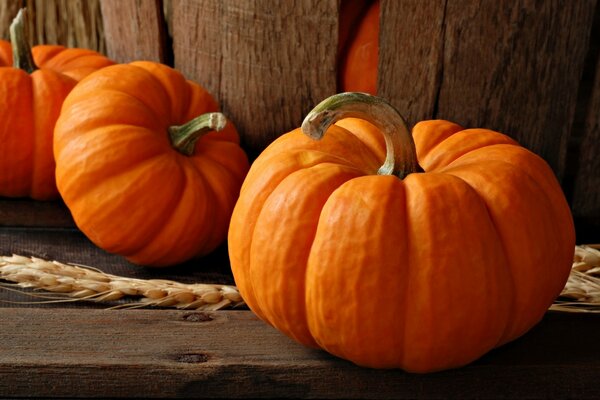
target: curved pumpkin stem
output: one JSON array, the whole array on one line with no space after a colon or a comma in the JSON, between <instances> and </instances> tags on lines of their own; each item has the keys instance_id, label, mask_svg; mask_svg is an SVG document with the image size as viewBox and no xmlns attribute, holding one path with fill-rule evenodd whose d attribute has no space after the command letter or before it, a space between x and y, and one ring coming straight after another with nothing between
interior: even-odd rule
<instances>
[{"instance_id":1,"label":"curved pumpkin stem","mask_svg":"<svg viewBox=\"0 0 600 400\"><path fill-rule=\"evenodd\" d=\"M302 124L302 131L310 137L317 140L321 139L328 128L340 119L352 117L363 119L377 126L384 135L387 153L385 161L378 171L378 175L395 175L401 179L412 173L422 171L418 165L415 144L404 120L397 110L382 98L363 93L353 92L346 92L334 95L324 100L308 113Z\"/></svg>"},{"instance_id":2,"label":"curved pumpkin stem","mask_svg":"<svg viewBox=\"0 0 600 400\"><path fill-rule=\"evenodd\" d=\"M38 69L34 62L31 49L28 38L25 21L26 9L22 7L19 11L17 15L13 20L9 28L11 44L13 53L13 64L14 68L22 69L23 70L30 74Z\"/></svg>"},{"instance_id":3,"label":"curved pumpkin stem","mask_svg":"<svg viewBox=\"0 0 600 400\"><path fill-rule=\"evenodd\" d=\"M218 112L214 112L201 115L180 126L172 126L168 128L170 139L173 147L181 153L190 157L194 152L195 146L200 137L211 131L220 131L225 127L227 120L223 114Z\"/></svg>"}]
</instances>

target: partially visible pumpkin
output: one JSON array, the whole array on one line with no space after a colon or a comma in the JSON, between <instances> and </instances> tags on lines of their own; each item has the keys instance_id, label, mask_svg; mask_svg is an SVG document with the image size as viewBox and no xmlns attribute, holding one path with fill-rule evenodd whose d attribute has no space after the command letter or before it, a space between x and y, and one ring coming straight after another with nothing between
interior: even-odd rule
<instances>
[{"instance_id":1,"label":"partially visible pumpkin","mask_svg":"<svg viewBox=\"0 0 600 400\"><path fill-rule=\"evenodd\" d=\"M177 71L167 66L151 62L135 62L130 64L107 67L92 74L77 85L65 100L55 129L54 150L57 165L56 176L58 188L77 225L91 241L104 250L124 256L133 263L151 266L173 265L210 252L225 239L230 216L248 167L246 155L239 145L239 138L234 126L218 113L218 105L209 93L196 83L187 80Z\"/></svg>"},{"instance_id":2,"label":"partially visible pumpkin","mask_svg":"<svg viewBox=\"0 0 600 400\"><path fill-rule=\"evenodd\" d=\"M410 135L399 113L381 99L358 93L343 93L326 100L308 115L301 128L317 142L297 129L278 138L254 162L243 185L232 217L228 239L230 259L235 281L247 304L259 317L301 343L319 348L363 366L428 372L466 365L490 350L524 334L539 321L564 286L570 272L574 246L574 228L570 211L556 178L546 162L505 135L485 129L465 129L456 124L441 120L419 122Z\"/></svg>"},{"instance_id":3,"label":"partially visible pumpkin","mask_svg":"<svg viewBox=\"0 0 600 400\"><path fill-rule=\"evenodd\" d=\"M377 88L379 53L379 28L380 0L368 1L366 10L363 8L358 11L360 5L366 1L346 0L342 4L340 10L340 42L343 47L339 50L340 54L338 68L338 86L340 92L362 92L374 95L377 93ZM355 17L356 13L362 14L360 18ZM351 25L352 29L347 27Z\"/></svg>"},{"instance_id":4,"label":"partially visible pumpkin","mask_svg":"<svg viewBox=\"0 0 600 400\"><path fill-rule=\"evenodd\" d=\"M2 146L3 155L0 159L0 196L13 197L29 197L39 200L48 200L58 197L54 175L55 164L53 159L52 140L54 125L58 117L63 100L76 83L91 72L114 63L102 55L91 50L68 48L62 46L40 45L30 49L23 34L23 14L21 11L11 28L12 43L17 49L18 58L13 62L11 42L0 41L0 122L0 142Z\"/></svg>"}]
</instances>

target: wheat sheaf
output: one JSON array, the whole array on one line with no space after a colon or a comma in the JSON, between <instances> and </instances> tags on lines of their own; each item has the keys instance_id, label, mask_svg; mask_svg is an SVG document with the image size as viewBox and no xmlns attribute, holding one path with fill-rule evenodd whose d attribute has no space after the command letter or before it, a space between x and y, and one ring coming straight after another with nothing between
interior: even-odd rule
<instances>
[{"instance_id":1,"label":"wheat sheaf","mask_svg":"<svg viewBox=\"0 0 600 400\"><path fill-rule=\"evenodd\" d=\"M45 260L40 258L13 255L0 257L0 281L0 289L23 292L29 288L35 291L26 291L27 295L38 297L40 302L48 303L57 302L89 301L112 304L111 308L170 307L174 308L203 310L208 311L239 307L245 304L236 286L198 283L194 284L186 284L170 280L140 279L112 275L90 267ZM550 310L568 312L589 312L600 313L600 245L582 245L575 248L574 259L570 275L566 284L558 299L551 305Z\"/></svg>"},{"instance_id":2,"label":"wheat sheaf","mask_svg":"<svg viewBox=\"0 0 600 400\"><path fill-rule=\"evenodd\" d=\"M154 306L211 311L243 305L243 299L235 286L211 284L186 284L168 280L130 278L109 274L94 268L80 265L66 264L56 261L49 261L39 258L13 255L11 256L0 256L0 279L12 283L0 283L0 287L10 290L36 289L26 294L41 298L37 301L45 303L69 302L82 300L105 303L113 303L126 299L135 301L121 302L110 308L134 308Z\"/></svg>"}]
</instances>

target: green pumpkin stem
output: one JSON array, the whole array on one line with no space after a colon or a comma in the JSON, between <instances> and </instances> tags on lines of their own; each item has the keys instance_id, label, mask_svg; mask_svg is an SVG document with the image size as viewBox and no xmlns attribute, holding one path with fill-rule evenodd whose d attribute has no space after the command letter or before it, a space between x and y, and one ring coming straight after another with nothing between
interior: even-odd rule
<instances>
[{"instance_id":1,"label":"green pumpkin stem","mask_svg":"<svg viewBox=\"0 0 600 400\"><path fill-rule=\"evenodd\" d=\"M308 113L302 124L302 131L311 138L318 140L322 138L328 128L340 119L352 117L363 119L377 126L384 135L387 153L385 161L378 171L378 175L395 175L401 179L412 173L423 171L418 164L414 141L403 118L395 108L381 98L363 93L353 92L347 92L334 95L324 100Z\"/></svg>"},{"instance_id":2,"label":"green pumpkin stem","mask_svg":"<svg viewBox=\"0 0 600 400\"><path fill-rule=\"evenodd\" d=\"M213 112L200 115L183 125L169 127L168 130L172 146L181 153L188 156L193 154L197 140L206 133L213 131L220 131L225 127L227 120L223 114L218 112Z\"/></svg>"},{"instance_id":3,"label":"green pumpkin stem","mask_svg":"<svg viewBox=\"0 0 600 400\"><path fill-rule=\"evenodd\" d=\"M13 20L9 28L13 57L13 64L14 68L21 69L30 74L38 69L34 62L27 32L27 28L25 18L27 9L23 8L19 10L17 15Z\"/></svg>"}]
</instances>

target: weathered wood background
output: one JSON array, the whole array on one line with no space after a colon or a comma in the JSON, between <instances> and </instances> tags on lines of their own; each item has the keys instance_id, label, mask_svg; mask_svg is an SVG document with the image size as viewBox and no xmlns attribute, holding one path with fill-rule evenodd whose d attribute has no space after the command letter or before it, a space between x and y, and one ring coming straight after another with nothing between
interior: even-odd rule
<instances>
[{"instance_id":1,"label":"weathered wood background","mask_svg":"<svg viewBox=\"0 0 600 400\"><path fill-rule=\"evenodd\" d=\"M577 222L579 241L600 240L600 68L597 45L600 38L600 7L597 0L563 1L507 0L382 0L379 94L389 99L413 124L421 119L446 118L469 127L481 126L507 133L547 160L562 183ZM335 92L338 0L309 0L274 3L268 0L239 1L228 0L0 0L0 37L7 38L9 21L21 5L30 8L30 28L34 43L57 43L100 50L119 62L147 59L168 63L208 88L219 100L225 112L238 126L249 154L254 156L275 137L299 125L304 114L317 102Z\"/></svg>"}]
</instances>

